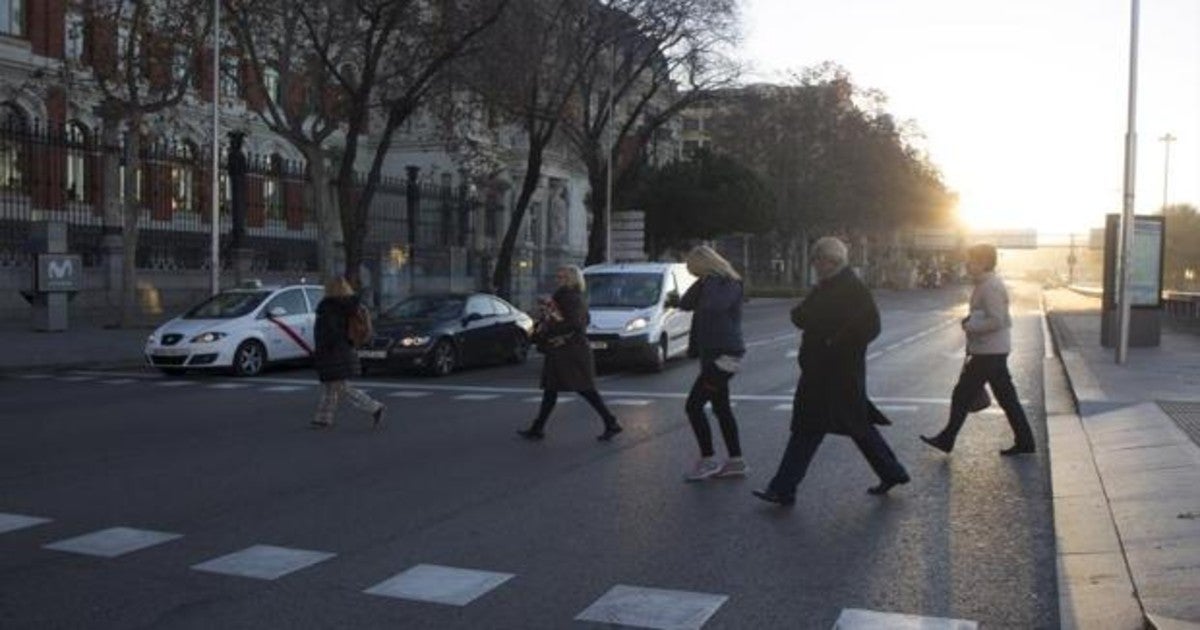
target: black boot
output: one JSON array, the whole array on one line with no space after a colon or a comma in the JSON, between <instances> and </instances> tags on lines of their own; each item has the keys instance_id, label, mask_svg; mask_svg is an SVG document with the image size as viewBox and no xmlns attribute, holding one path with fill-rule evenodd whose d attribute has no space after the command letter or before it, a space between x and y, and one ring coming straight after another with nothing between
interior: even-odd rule
<instances>
[{"instance_id":1,"label":"black boot","mask_svg":"<svg viewBox=\"0 0 1200 630\"><path fill-rule=\"evenodd\" d=\"M610 441L615 436L623 431L622 427L614 421L611 421L606 424L604 431L601 435L597 436L597 441Z\"/></svg>"},{"instance_id":2,"label":"black boot","mask_svg":"<svg viewBox=\"0 0 1200 630\"><path fill-rule=\"evenodd\" d=\"M940 435L932 437L932 438L921 435L920 439L927 444L945 453L949 454L953 448L953 444L948 442L945 438Z\"/></svg>"}]
</instances>

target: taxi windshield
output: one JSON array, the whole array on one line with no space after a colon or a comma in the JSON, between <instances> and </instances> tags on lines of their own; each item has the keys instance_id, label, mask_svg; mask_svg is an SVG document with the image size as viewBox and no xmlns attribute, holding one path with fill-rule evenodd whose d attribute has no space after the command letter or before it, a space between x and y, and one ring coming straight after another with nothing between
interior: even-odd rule
<instances>
[{"instance_id":1,"label":"taxi windshield","mask_svg":"<svg viewBox=\"0 0 1200 630\"><path fill-rule=\"evenodd\" d=\"M260 305L271 293L270 291L235 291L221 293L192 308L183 315L183 319L229 319L247 315Z\"/></svg>"}]
</instances>

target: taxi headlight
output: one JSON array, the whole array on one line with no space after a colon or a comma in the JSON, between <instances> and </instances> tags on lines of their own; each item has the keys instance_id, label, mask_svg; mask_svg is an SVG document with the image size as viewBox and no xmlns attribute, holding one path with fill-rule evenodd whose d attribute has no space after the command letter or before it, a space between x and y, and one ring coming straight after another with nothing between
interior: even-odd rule
<instances>
[{"instance_id":1,"label":"taxi headlight","mask_svg":"<svg viewBox=\"0 0 1200 630\"><path fill-rule=\"evenodd\" d=\"M648 320L643 317L638 317L627 322L624 328L625 332L630 332L640 330L646 328L648 324Z\"/></svg>"},{"instance_id":2,"label":"taxi headlight","mask_svg":"<svg viewBox=\"0 0 1200 630\"><path fill-rule=\"evenodd\" d=\"M425 345L431 340L431 337L426 335L417 335L415 336L411 336L405 337L400 341L400 345L404 347L417 347Z\"/></svg>"},{"instance_id":3,"label":"taxi headlight","mask_svg":"<svg viewBox=\"0 0 1200 630\"><path fill-rule=\"evenodd\" d=\"M190 343L213 343L227 336L227 334L222 332L206 332L191 339Z\"/></svg>"}]
</instances>

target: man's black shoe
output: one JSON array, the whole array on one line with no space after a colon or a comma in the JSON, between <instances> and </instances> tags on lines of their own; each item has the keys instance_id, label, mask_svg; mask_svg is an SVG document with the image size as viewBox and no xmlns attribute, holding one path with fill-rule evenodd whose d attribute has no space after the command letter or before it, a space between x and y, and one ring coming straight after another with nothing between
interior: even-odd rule
<instances>
[{"instance_id":1,"label":"man's black shoe","mask_svg":"<svg viewBox=\"0 0 1200 630\"><path fill-rule=\"evenodd\" d=\"M523 429L517 431L517 434L526 439L532 441L541 441L545 436L542 431L531 429Z\"/></svg>"},{"instance_id":2,"label":"man's black shoe","mask_svg":"<svg viewBox=\"0 0 1200 630\"><path fill-rule=\"evenodd\" d=\"M952 450L953 447L937 437L929 438L921 434L920 439L927 444L945 453L949 454Z\"/></svg>"},{"instance_id":3,"label":"man's black shoe","mask_svg":"<svg viewBox=\"0 0 1200 630\"><path fill-rule=\"evenodd\" d=\"M884 481L877 485L868 488L867 492L872 495L884 495L888 493L890 489L897 485L906 484L910 481L910 477L906 476L902 479L889 481Z\"/></svg>"},{"instance_id":4,"label":"man's black shoe","mask_svg":"<svg viewBox=\"0 0 1200 630\"><path fill-rule=\"evenodd\" d=\"M615 436L623 431L623 428L618 425L614 424L606 427L603 433L595 438L599 441L610 441Z\"/></svg>"},{"instance_id":5,"label":"man's black shoe","mask_svg":"<svg viewBox=\"0 0 1200 630\"><path fill-rule=\"evenodd\" d=\"M1036 452L1036 448L1033 446L1015 446L1000 451L1001 456L1011 456L1025 454L1031 454Z\"/></svg>"},{"instance_id":6,"label":"man's black shoe","mask_svg":"<svg viewBox=\"0 0 1200 630\"><path fill-rule=\"evenodd\" d=\"M761 500L783 506L789 506L795 504L795 496L782 494L768 489L769 490L758 490L752 491L753 495Z\"/></svg>"}]
</instances>

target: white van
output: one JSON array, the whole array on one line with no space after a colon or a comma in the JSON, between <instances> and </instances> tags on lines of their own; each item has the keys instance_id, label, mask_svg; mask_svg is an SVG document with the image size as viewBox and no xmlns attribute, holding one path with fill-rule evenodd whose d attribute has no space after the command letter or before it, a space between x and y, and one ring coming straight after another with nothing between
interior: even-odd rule
<instances>
[{"instance_id":1,"label":"white van","mask_svg":"<svg viewBox=\"0 0 1200 630\"><path fill-rule=\"evenodd\" d=\"M696 280L683 263L648 262L592 265L584 269L591 320L586 335L598 360L630 361L657 371L662 369L667 359L687 354L692 313L678 310L678 300Z\"/></svg>"}]
</instances>

